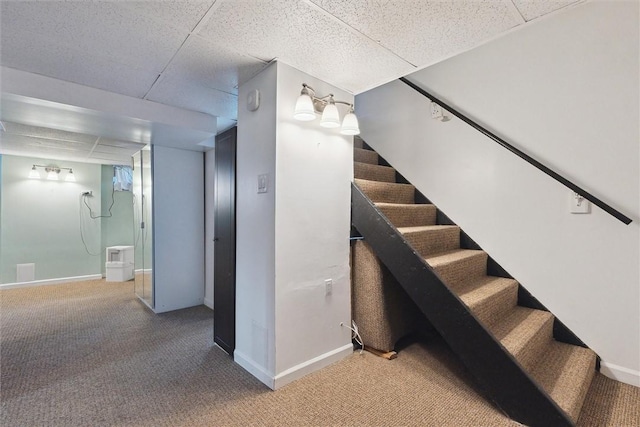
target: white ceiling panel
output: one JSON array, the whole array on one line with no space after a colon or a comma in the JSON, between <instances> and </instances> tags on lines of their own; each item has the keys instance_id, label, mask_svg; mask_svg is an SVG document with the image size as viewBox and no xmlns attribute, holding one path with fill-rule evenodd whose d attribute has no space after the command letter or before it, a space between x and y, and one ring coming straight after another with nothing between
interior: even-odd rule
<instances>
[{"instance_id":1,"label":"white ceiling panel","mask_svg":"<svg viewBox=\"0 0 640 427\"><path fill-rule=\"evenodd\" d=\"M192 31L207 11L215 2L215 0L201 1L179 0L167 0L159 1L125 1L121 3L133 13L145 16L161 24L174 27L174 28L185 31Z\"/></svg>"},{"instance_id":2,"label":"white ceiling panel","mask_svg":"<svg viewBox=\"0 0 640 427\"><path fill-rule=\"evenodd\" d=\"M10 142L1 146L0 147L0 154L25 156L26 157L33 157L45 159L50 159L76 161L82 161L87 158L88 153L84 152L62 150L55 148L48 147L26 146L23 144Z\"/></svg>"},{"instance_id":3,"label":"white ceiling panel","mask_svg":"<svg viewBox=\"0 0 640 427\"><path fill-rule=\"evenodd\" d=\"M514 16L511 7L503 1L491 0L462 1L422 0L389 0L372 4L372 0L310 0L331 14L394 52L409 62L421 67L435 62L443 58L470 48L521 23Z\"/></svg>"},{"instance_id":4,"label":"white ceiling panel","mask_svg":"<svg viewBox=\"0 0 640 427\"><path fill-rule=\"evenodd\" d=\"M554 11L558 10L571 4L576 3L581 0L513 0L513 2L516 6L526 21L529 21Z\"/></svg>"},{"instance_id":5,"label":"white ceiling panel","mask_svg":"<svg viewBox=\"0 0 640 427\"><path fill-rule=\"evenodd\" d=\"M372 86L411 72L414 67L372 41L304 2L295 0L267 0L261 1L242 0L238 1L223 1L199 35L249 55L268 61L276 57L301 70L349 91L356 93Z\"/></svg>"},{"instance_id":6,"label":"white ceiling panel","mask_svg":"<svg viewBox=\"0 0 640 427\"><path fill-rule=\"evenodd\" d=\"M219 116L234 119L237 117L237 96L201 85L191 81L168 77L157 83L149 93L147 99L153 101L172 105L190 110L207 113L215 116Z\"/></svg>"},{"instance_id":7,"label":"white ceiling panel","mask_svg":"<svg viewBox=\"0 0 640 427\"><path fill-rule=\"evenodd\" d=\"M63 151L68 151L79 152L87 154L91 151L93 144L89 144L78 142L63 141L50 139L41 138L10 134L5 132L0 134L0 146L4 147L5 146L22 145L26 147L37 148L48 148Z\"/></svg>"},{"instance_id":8,"label":"white ceiling panel","mask_svg":"<svg viewBox=\"0 0 640 427\"><path fill-rule=\"evenodd\" d=\"M1 38L0 62L5 66L105 90L130 96L141 98L150 89L158 74L146 69L137 69L125 64L93 55L93 51L82 51L57 43L53 39L34 34L25 34L21 31L15 32L8 32L2 31Z\"/></svg>"},{"instance_id":9,"label":"white ceiling panel","mask_svg":"<svg viewBox=\"0 0 640 427\"><path fill-rule=\"evenodd\" d=\"M138 143L127 141L118 140L107 138L103 138L101 137L96 148L97 150L101 147L115 147L130 150L134 150L134 152L138 151L143 148L146 144L142 143Z\"/></svg>"},{"instance_id":10,"label":"white ceiling panel","mask_svg":"<svg viewBox=\"0 0 640 427\"><path fill-rule=\"evenodd\" d=\"M114 146L98 144L95 148L92 153L92 157L99 157L104 154L123 156L131 156L138 151L139 151L145 146L143 145L132 148L126 148Z\"/></svg>"},{"instance_id":11,"label":"white ceiling panel","mask_svg":"<svg viewBox=\"0 0 640 427\"><path fill-rule=\"evenodd\" d=\"M168 77L180 77L184 79L196 81L208 87L230 93L237 94L237 86L253 77L265 67L267 63L255 58L241 54L236 51L221 46L209 40L196 36L192 36L176 56L164 74Z\"/></svg>"},{"instance_id":12,"label":"white ceiling panel","mask_svg":"<svg viewBox=\"0 0 640 427\"><path fill-rule=\"evenodd\" d=\"M70 141L88 144L91 148L96 141L96 137L92 135L70 132L43 127L34 126L6 121L3 123L6 130L6 134L11 134L36 137L64 141ZM3 136L0 133L0 138Z\"/></svg>"},{"instance_id":13,"label":"white ceiling panel","mask_svg":"<svg viewBox=\"0 0 640 427\"><path fill-rule=\"evenodd\" d=\"M163 25L145 15L133 13L120 2L112 1L93 2L83 1L8 2L2 1L0 5L1 33L3 39L10 34L37 34L50 40L59 45L71 47L76 51L85 52L123 64L129 64L133 67L161 72L187 37L188 31L180 30L170 26ZM23 39L23 48L27 48L32 42L28 36Z\"/></svg>"}]
</instances>

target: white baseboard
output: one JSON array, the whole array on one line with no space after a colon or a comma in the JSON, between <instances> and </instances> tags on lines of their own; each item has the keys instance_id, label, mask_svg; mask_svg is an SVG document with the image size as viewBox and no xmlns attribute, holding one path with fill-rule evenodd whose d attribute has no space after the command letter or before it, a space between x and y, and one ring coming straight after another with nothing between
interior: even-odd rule
<instances>
[{"instance_id":1,"label":"white baseboard","mask_svg":"<svg viewBox=\"0 0 640 427\"><path fill-rule=\"evenodd\" d=\"M351 343L326 353L290 368L275 376L265 370L244 354L238 350L234 350L234 361L271 389L276 390L293 381L303 377L306 375L321 369L346 357L353 353L353 346Z\"/></svg>"},{"instance_id":2,"label":"white baseboard","mask_svg":"<svg viewBox=\"0 0 640 427\"><path fill-rule=\"evenodd\" d=\"M204 305L212 309L213 311L213 299L211 298L204 298Z\"/></svg>"},{"instance_id":3,"label":"white baseboard","mask_svg":"<svg viewBox=\"0 0 640 427\"><path fill-rule=\"evenodd\" d=\"M633 386L640 387L640 371L637 371L607 362L601 361L601 367L600 372L604 375L610 378Z\"/></svg>"},{"instance_id":4,"label":"white baseboard","mask_svg":"<svg viewBox=\"0 0 640 427\"><path fill-rule=\"evenodd\" d=\"M251 374L267 386L273 390L275 390L275 383L274 379L273 374L266 371L243 353L236 349L234 352L234 361Z\"/></svg>"},{"instance_id":5,"label":"white baseboard","mask_svg":"<svg viewBox=\"0 0 640 427\"><path fill-rule=\"evenodd\" d=\"M90 275L80 276L61 278L51 279L38 280L26 282L19 282L4 284L0 284L0 289L4 289L19 288L39 286L48 285L53 285L63 283L82 281L95 280L102 279L102 274L94 274Z\"/></svg>"},{"instance_id":6,"label":"white baseboard","mask_svg":"<svg viewBox=\"0 0 640 427\"><path fill-rule=\"evenodd\" d=\"M274 390L283 386L306 375L321 369L346 357L353 353L353 344L351 343L326 353L290 368L275 376L274 381Z\"/></svg>"}]
</instances>

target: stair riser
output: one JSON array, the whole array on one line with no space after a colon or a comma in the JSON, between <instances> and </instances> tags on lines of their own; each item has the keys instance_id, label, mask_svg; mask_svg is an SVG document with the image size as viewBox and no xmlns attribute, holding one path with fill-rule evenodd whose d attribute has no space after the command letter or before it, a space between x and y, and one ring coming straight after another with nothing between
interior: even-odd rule
<instances>
[{"instance_id":1,"label":"stair riser","mask_svg":"<svg viewBox=\"0 0 640 427\"><path fill-rule=\"evenodd\" d=\"M529 371L538 363L540 358L544 357L544 350L546 346L553 338L553 323L554 319L551 315L549 319L527 342L526 345L519 350L514 356L523 367L525 370Z\"/></svg>"},{"instance_id":2,"label":"stair riser","mask_svg":"<svg viewBox=\"0 0 640 427\"><path fill-rule=\"evenodd\" d=\"M574 405L566 409L567 412L574 421L577 422L583 405L590 386L595 374L596 370L596 357L594 353L590 364L582 368L580 372L587 372L587 376L585 377L584 381L581 385L579 391L578 396L575 401Z\"/></svg>"},{"instance_id":3,"label":"stair riser","mask_svg":"<svg viewBox=\"0 0 640 427\"><path fill-rule=\"evenodd\" d=\"M472 280L484 276L486 272L487 259L488 257L486 253L479 253L479 254L461 261L438 266L434 268L443 281L452 292L457 292Z\"/></svg>"},{"instance_id":4,"label":"stair riser","mask_svg":"<svg viewBox=\"0 0 640 427\"><path fill-rule=\"evenodd\" d=\"M504 317L511 309L517 305L517 300L518 284L514 283L513 285L506 288L490 297L478 302L472 306L469 307L476 316L485 326L489 327Z\"/></svg>"},{"instance_id":5,"label":"stair riser","mask_svg":"<svg viewBox=\"0 0 640 427\"><path fill-rule=\"evenodd\" d=\"M436 215L437 209L432 205L414 205L412 206L377 206L395 227L404 227L428 225L436 225Z\"/></svg>"},{"instance_id":6,"label":"stair riser","mask_svg":"<svg viewBox=\"0 0 640 427\"><path fill-rule=\"evenodd\" d=\"M403 184L381 183L378 182L355 179L355 182L372 201L377 202L397 203L410 204L414 202L415 190L414 186Z\"/></svg>"},{"instance_id":7,"label":"stair riser","mask_svg":"<svg viewBox=\"0 0 640 427\"><path fill-rule=\"evenodd\" d=\"M373 151L358 148L354 148L354 161L357 162L366 163L370 164L377 165L379 157L377 153Z\"/></svg>"},{"instance_id":8,"label":"stair riser","mask_svg":"<svg viewBox=\"0 0 640 427\"><path fill-rule=\"evenodd\" d=\"M364 148L364 141L360 138L356 136L353 141L354 145L354 148L360 148L360 149Z\"/></svg>"},{"instance_id":9,"label":"stair riser","mask_svg":"<svg viewBox=\"0 0 640 427\"><path fill-rule=\"evenodd\" d=\"M432 230L426 230L406 233L402 235L422 257L425 257L442 252L460 248L460 231L458 227L451 227L451 228Z\"/></svg>"},{"instance_id":10,"label":"stair riser","mask_svg":"<svg viewBox=\"0 0 640 427\"><path fill-rule=\"evenodd\" d=\"M396 177L396 173L393 168L365 163L354 162L354 178L361 179L385 182L395 182Z\"/></svg>"}]
</instances>

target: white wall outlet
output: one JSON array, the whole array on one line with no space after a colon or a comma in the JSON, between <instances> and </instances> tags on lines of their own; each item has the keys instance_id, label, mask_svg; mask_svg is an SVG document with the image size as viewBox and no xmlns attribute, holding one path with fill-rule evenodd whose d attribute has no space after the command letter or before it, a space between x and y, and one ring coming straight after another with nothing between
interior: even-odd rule
<instances>
[{"instance_id":1,"label":"white wall outlet","mask_svg":"<svg viewBox=\"0 0 640 427\"><path fill-rule=\"evenodd\" d=\"M582 196L577 193L573 192L571 193L570 204L571 202L570 212L573 214L587 214L591 211L590 207L591 203L586 199Z\"/></svg>"},{"instance_id":2,"label":"white wall outlet","mask_svg":"<svg viewBox=\"0 0 640 427\"><path fill-rule=\"evenodd\" d=\"M260 174L262 175L258 175L258 188L257 192L260 193L267 193L268 191L268 174Z\"/></svg>"},{"instance_id":3,"label":"white wall outlet","mask_svg":"<svg viewBox=\"0 0 640 427\"><path fill-rule=\"evenodd\" d=\"M332 279L326 279L324 283L325 283L325 295L327 296L332 294Z\"/></svg>"}]
</instances>

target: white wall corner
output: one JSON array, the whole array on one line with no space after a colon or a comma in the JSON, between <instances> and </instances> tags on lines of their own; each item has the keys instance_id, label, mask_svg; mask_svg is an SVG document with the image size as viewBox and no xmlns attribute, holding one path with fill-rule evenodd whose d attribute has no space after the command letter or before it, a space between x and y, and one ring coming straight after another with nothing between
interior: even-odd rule
<instances>
[{"instance_id":1,"label":"white wall corner","mask_svg":"<svg viewBox=\"0 0 640 427\"><path fill-rule=\"evenodd\" d=\"M352 354L353 352L353 344L348 344L319 356L290 368L275 376L274 381L274 390L278 389L306 375L326 367Z\"/></svg>"},{"instance_id":2,"label":"white wall corner","mask_svg":"<svg viewBox=\"0 0 640 427\"><path fill-rule=\"evenodd\" d=\"M273 374L267 371L261 366L260 366L254 361L249 357L242 352L236 349L233 356L235 362L259 380L268 387L273 390L275 390L275 378Z\"/></svg>"},{"instance_id":3,"label":"white wall corner","mask_svg":"<svg viewBox=\"0 0 640 427\"><path fill-rule=\"evenodd\" d=\"M601 367L600 372L604 375L610 378L636 387L640 387L640 371L634 370L610 363L605 362L601 360Z\"/></svg>"},{"instance_id":4,"label":"white wall corner","mask_svg":"<svg viewBox=\"0 0 640 427\"><path fill-rule=\"evenodd\" d=\"M213 299L211 298L205 298L204 301L204 305L213 310Z\"/></svg>"}]
</instances>

